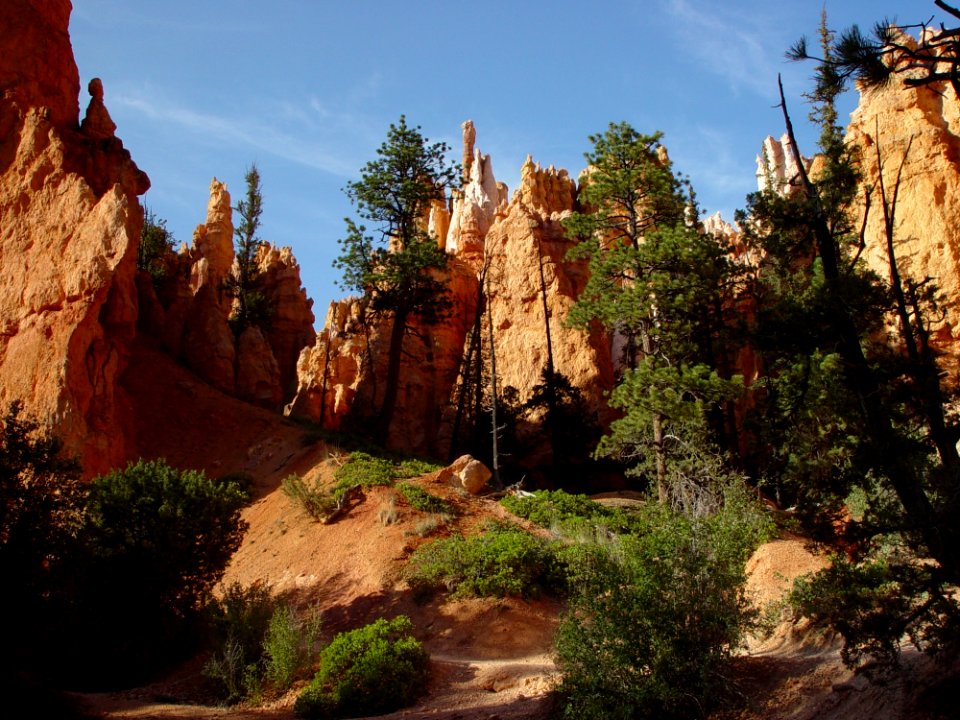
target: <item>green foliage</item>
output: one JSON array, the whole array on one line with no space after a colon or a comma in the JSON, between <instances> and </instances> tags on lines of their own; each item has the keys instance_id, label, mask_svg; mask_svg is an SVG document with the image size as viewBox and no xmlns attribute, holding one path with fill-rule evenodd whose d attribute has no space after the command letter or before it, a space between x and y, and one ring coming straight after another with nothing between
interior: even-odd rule
<instances>
[{"instance_id":1,"label":"green foliage","mask_svg":"<svg viewBox=\"0 0 960 720\"><path fill-rule=\"evenodd\" d=\"M81 533L83 558L78 560L71 612L79 620L69 628L74 652L88 661L83 667L90 673L89 680L95 682L107 677L116 682L132 681L157 664L183 652L195 634L190 632L219 581L247 526L239 514L248 497L234 484L209 480L202 472L174 470L163 461L138 461L91 482L85 525Z\"/></svg>"},{"instance_id":2,"label":"green foliage","mask_svg":"<svg viewBox=\"0 0 960 720\"><path fill-rule=\"evenodd\" d=\"M894 234L897 187L887 188L890 149L873 144L870 158L845 145L834 102L846 83L843 38L838 43L823 19L820 32L823 55L816 68L812 118L820 127L820 166L814 179L801 175L799 193L772 187L748 198L750 215L741 238L765 260L750 289L758 309L750 329L753 343L766 364L768 376L753 385L746 425L753 440L752 460L784 501L797 507L797 516L814 539L844 543L854 557L821 574L798 592L798 606L833 625L846 639L845 658L854 663L867 654L892 662L904 632L919 639L921 646L934 648L958 631L953 589L960 580L960 538L956 521L960 495L960 458L956 445L955 395L941 384L942 372L930 340L939 313L937 295L926 279L913 279L897 260L898 240ZM881 277L865 267L855 206L861 206L861 168L872 161L883 181L871 189L871 206L884 216L886 268ZM845 504L856 499L856 516L847 518ZM797 47L794 57L807 57L806 47Z\"/></svg>"},{"instance_id":3,"label":"green foliage","mask_svg":"<svg viewBox=\"0 0 960 720\"><path fill-rule=\"evenodd\" d=\"M563 619L557 637L558 662L565 676L560 688L564 717L579 718L689 717L700 716L722 690L724 667L752 616L744 591L744 565L749 554L769 532L761 512L749 502L736 484L726 488L724 507L709 517L693 518L657 502L648 504L642 510L645 533L618 536L606 546L598 545L571 557L574 589L570 611Z\"/></svg>"},{"instance_id":4,"label":"green foliage","mask_svg":"<svg viewBox=\"0 0 960 720\"><path fill-rule=\"evenodd\" d=\"M256 259L262 241L258 236L263 208L261 180L257 166L252 164L245 175L246 189L245 199L240 201L235 209L241 219L235 230L235 264L225 283L226 290L236 301L230 321L237 335L250 325L268 326L273 313L273 308L263 291L259 268Z\"/></svg>"},{"instance_id":5,"label":"green foliage","mask_svg":"<svg viewBox=\"0 0 960 720\"><path fill-rule=\"evenodd\" d=\"M410 506L423 512L440 514L453 515L455 514L454 508L445 500L428 492L418 485L410 483L399 483L396 488Z\"/></svg>"},{"instance_id":6,"label":"green foliage","mask_svg":"<svg viewBox=\"0 0 960 720\"><path fill-rule=\"evenodd\" d=\"M319 670L311 683L297 699L294 708L297 715L305 718L330 719L385 714L410 705L422 694L429 679L429 656L420 643L410 635L412 624L407 616L399 616L389 621L380 619L364 627L338 635L321 653Z\"/></svg>"},{"instance_id":7,"label":"green foliage","mask_svg":"<svg viewBox=\"0 0 960 720\"><path fill-rule=\"evenodd\" d=\"M64 598L61 590L72 568L77 546L77 536L82 526L87 489L80 477L80 468L77 462L63 457L62 444L57 438L41 431L37 423L24 417L22 405L16 401L7 408L0 422L0 574L4 579L4 603L10 618L6 639L8 650L0 661L0 674L5 674L6 663L13 660L21 671L34 660L43 661L41 649L57 635L57 619L63 615L60 603Z\"/></svg>"},{"instance_id":8,"label":"green foliage","mask_svg":"<svg viewBox=\"0 0 960 720\"><path fill-rule=\"evenodd\" d=\"M357 485L365 488L377 486L393 486L395 479L404 479L419 476L439 469L439 465L415 458L402 458L386 455L375 455L369 452L358 451L351 454L345 463L338 468L335 474L336 483L334 493L339 497L347 488Z\"/></svg>"},{"instance_id":9,"label":"green foliage","mask_svg":"<svg viewBox=\"0 0 960 720\"><path fill-rule=\"evenodd\" d=\"M112 572L126 584L135 585L137 593L150 598L174 614L184 616L202 608L210 598L212 589L220 579L231 556L239 546L248 524L239 517L248 497L235 484L209 480L202 472L174 469L161 460L141 461L93 480L90 489L85 537L96 562Z\"/></svg>"},{"instance_id":10,"label":"green foliage","mask_svg":"<svg viewBox=\"0 0 960 720\"><path fill-rule=\"evenodd\" d=\"M894 556L856 563L843 556L833 556L830 567L816 574L797 579L790 600L796 611L836 630L845 639L841 655L847 666L854 667L868 656L889 664L896 664L904 637L908 638L920 651L937 651L957 643L960 614L960 604L953 593L943 593L932 566L914 563L907 557Z\"/></svg>"},{"instance_id":11,"label":"green foliage","mask_svg":"<svg viewBox=\"0 0 960 720\"><path fill-rule=\"evenodd\" d=\"M378 238L367 235L365 227L347 219L348 236L340 241L342 253L333 265L343 272L342 289L360 292L369 297L373 311L402 311L433 315L444 305L445 291L443 285L427 273L446 267L446 259L435 240L427 235L422 220L434 200L445 200L445 188L452 187L458 176L458 169L447 161L448 146L443 143L429 144L420 132L420 127L408 127L402 115L397 125L391 123L386 140L377 151L378 158L366 164L361 171L361 180L348 183L346 192L361 217L377 224Z\"/></svg>"},{"instance_id":12,"label":"green foliage","mask_svg":"<svg viewBox=\"0 0 960 720\"><path fill-rule=\"evenodd\" d=\"M268 587L258 582L246 588L236 582L224 589L223 596L208 606L213 642L216 649L204 667L204 674L218 682L224 700L230 704L259 691L262 672L262 647L272 617L278 606Z\"/></svg>"},{"instance_id":13,"label":"green foliage","mask_svg":"<svg viewBox=\"0 0 960 720\"><path fill-rule=\"evenodd\" d=\"M286 690L304 669L309 668L316 655L315 651L320 638L321 625L319 612L303 620L290 605L283 605L276 608L271 618L263 643L263 651L266 662L266 677L278 690Z\"/></svg>"},{"instance_id":14,"label":"green foliage","mask_svg":"<svg viewBox=\"0 0 960 720\"><path fill-rule=\"evenodd\" d=\"M429 324L444 315L450 306L446 285L441 279L448 258L435 238L430 237L424 222L432 202L445 200L447 188L452 186L460 173L446 158L448 147L443 143L428 143L417 127L408 127L402 115L397 125L391 124L386 140L377 151L377 159L368 162L361 171L361 179L348 184L346 192L361 218L375 224L373 234L368 234L367 227L347 218L347 234L340 242L341 252L333 266L342 272L341 288L361 293L368 302L367 306L374 315L388 315L392 317L384 395L375 432L377 440L386 441L396 401L403 353L402 349L409 322L414 315Z\"/></svg>"},{"instance_id":15,"label":"green foliage","mask_svg":"<svg viewBox=\"0 0 960 720\"><path fill-rule=\"evenodd\" d=\"M742 380L718 369L730 366L733 349L723 309L728 308L741 270L731 261L728 247L702 231L696 219L697 208L688 184L674 175L668 158L659 143L661 134L641 135L626 123L612 124L604 134L589 137L594 149L585 155L591 172L580 193L584 209L563 221L568 234L579 242L570 254L589 259L590 277L570 314L571 322L586 329L595 321L625 339L623 362L628 369L611 402L625 414L596 452L626 462L633 474L655 482L661 502L671 499L670 465L676 460L667 446L675 438L674 448L723 446L729 428L724 419L725 408L742 391Z\"/></svg>"},{"instance_id":16,"label":"green foliage","mask_svg":"<svg viewBox=\"0 0 960 720\"><path fill-rule=\"evenodd\" d=\"M418 597L424 598L442 589L451 592L456 596L535 596L544 591L562 588L564 580L563 573L549 541L514 528L501 526L492 528L481 534L468 537L456 536L431 542L418 548L411 557L406 571L409 584Z\"/></svg>"},{"instance_id":17,"label":"green foliage","mask_svg":"<svg viewBox=\"0 0 960 720\"><path fill-rule=\"evenodd\" d=\"M155 281L165 280L169 271L166 260L174 253L175 239L172 233L166 228L166 220L157 218L149 208L145 208L144 222L137 250L137 269L147 271Z\"/></svg>"},{"instance_id":18,"label":"green foliage","mask_svg":"<svg viewBox=\"0 0 960 720\"><path fill-rule=\"evenodd\" d=\"M336 493L341 494L348 488L357 485L365 488L377 486L388 486L392 485L397 474L398 469L395 463L386 457L377 456L364 452L353 452L342 466L338 468L335 474L336 484Z\"/></svg>"},{"instance_id":19,"label":"green foliage","mask_svg":"<svg viewBox=\"0 0 960 720\"><path fill-rule=\"evenodd\" d=\"M544 528L559 530L565 535L576 534L577 529L587 525L602 530L621 534L637 530L635 517L619 508L607 508L583 495L571 494L561 491L537 490L530 496L507 495L501 500L501 504L517 516L528 519Z\"/></svg>"},{"instance_id":20,"label":"green foliage","mask_svg":"<svg viewBox=\"0 0 960 720\"><path fill-rule=\"evenodd\" d=\"M297 474L294 473L284 478L280 483L284 494L298 505L314 520L321 520L333 512L336 507L337 499L334 494L325 490L320 484L319 477L311 486Z\"/></svg>"},{"instance_id":21,"label":"green foliage","mask_svg":"<svg viewBox=\"0 0 960 720\"><path fill-rule=\"evenodd\" d=\"M303 617L291 605L278 601L264 584L257 583L246 588L235 583L224 590L222 597L211 604L209 610L213 644L216 649L204 667L204 674L219 682L224 701L230 703L259 696L266 679L274 690L284 691L305 671L309 669L315 658L320 635L320 614L315 612Z\"/></svg>"}]
</instances>

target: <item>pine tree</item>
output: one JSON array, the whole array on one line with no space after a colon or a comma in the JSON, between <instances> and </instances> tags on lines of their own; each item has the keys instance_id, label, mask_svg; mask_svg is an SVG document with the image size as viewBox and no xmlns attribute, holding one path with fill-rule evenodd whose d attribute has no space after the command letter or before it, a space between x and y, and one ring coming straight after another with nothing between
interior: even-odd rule
<instances>
[{"instance_id":1,"label":"pine tree","mask_svg":"<svg viewBox=\"0 0 960 720\"><path fill-rule=\"evenodd\" d=\"M361 171L361 180L348 183L346 192L361 219L375 223L374 234L368 234L367 227L347 218L347 235L340 242L342 252L333 265L343 272L341 286L345 289L360 292L368 299L368 309L373 316L389 317L391 321L384 398L380 407L375 434L378 441L386 442L397 399L404 340L415 317L429 324L442 316L449 307L445 286L436 275L446 267L446 255L426 229L426 218L432 201L446 199L446 191L460 176L459 168L447 161L448 146L443 143L429 143L417 127L409 127L402 115L399 122L390 126L386 140L377 151L378 158L368 162Z\"/></svg>"},{"instance_id":2,"label":"pine tree","mask_svg":"<svg viewBox=\"0 0 960 720\"><path fill-rule=\"evenodd\" d=\"M226 282L228 293L236 300L231 322L237 335L250 325L266 325L269 321L271 312L267 300L260 287L260 273L256 259L258 250L262 242L258 236L263 208L261 180L257 166L252 164L245 175L246 189L245 198L239 202L235 210L241 219L235 230L235 264Z\"/></svg>"},{"instance_id":3,"label":"pine tree","mask_svg":"<svg viewBox=\"0 0 960 720\"><path fill-rule=\"evenodd\" d=\"M596 321L623 340L625 373L610 402L625 415L611 426L611 434L602 440L598 452L630 462L632 473L653 479L661 503L676 497L670 486L686 480L676 474L691 451L717 443L723 423L716 420L723 404L739 393L740 379L721 376L716 370L718 358L726 351L722 315L734 283L736 269L724 248L712 237L703 233L695 220L696 209L691 190L674 173L658 134L642 135L624 122L590 138L594 149L586 155L590 172L579 198L585 209L564 221L568 232L580 239L573 255L589 258L590 277L570 315L572 322L585 327Z\"/></svg>"},{"instance_id":4,"label":"pine tree","mask_svg":"<svg viewBox=\"0 0 960 720\"><path fill-rule=\"evenodd\" d=\"M781 87L784 117L798 169L794 194L771 189L749 198L749 214L740 218L747 242L755 244L764 258L755 287L757 315L753 338L767 377L754 386L752 427L763 473L788 493L806 527L821 539L845 539L852 561L837 559L835 567L807 586L802 594L805 610L830 620L846 639L845 657L852 662L865 652L893 658L905 632L921 647L937 647L960 628L960 609L948 588L960 579L960 540L956 523L960 491L955 445L956 427L948 427L936 361L928 346L929 322L923 289L898 273L893 234L896 193L878 188L885 220L888 273L886 280L865 268L861 257L865 242L853 220L852 206L859 187L859 166L867 160L845 145L834 105L844 83L838 82L833 37L823 18L820 31L824 57L817 70L812 119L821 126L818 173L811 178L801 160Z\"/></svg>"}]
</instances>

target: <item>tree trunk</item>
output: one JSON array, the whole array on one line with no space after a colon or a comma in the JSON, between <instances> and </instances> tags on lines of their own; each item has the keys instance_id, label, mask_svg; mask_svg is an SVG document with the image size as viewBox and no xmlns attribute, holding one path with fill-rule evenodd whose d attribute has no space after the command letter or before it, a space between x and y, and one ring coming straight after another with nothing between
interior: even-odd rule
<instances>
[{"instance_id":1,"label":"tree trunk","mask_svg":"<svg viewBox=\"0 0 960 720\"><path fill-rule=\"evenodd\" d=\"M663 427L664 416L655 410L652 415L652 437L655 455L656 484L658 495L658 501L662 504L668 503L670 498L666 475L666 463ZM646 357L651 357L653 353L653 344L648 330L645 326L641 331L642 349Z\"/></svg>"},{"instance_id":2,"label":"tree trunk","mask_svg":"<svg viewBox=\"0 0 960 720\"><path fill-rule=\"evenodd\" d=\"M502 483L500 478L499 469L498 435L499 431L497 416L497 406L498 402L497 389L496 354L495 348L492 309L491 303L487 302L490 358L491 362L491 398L492 470L495 489L502 489Z\"/></svg>"},{"instance_id":3,"label":"tree trunk","mask_svg":"<svg viewBox=\"0 0 960 720\"><path fill-rule=\"evenodd\" d=\"M396 405L402 356L402 347L407 325L408 312L404 309L395 311L392 325L388 355L388 363L383 403L378 418L375 439L379 444L385 447L387 443L391 424Z\"/></svg>"}]
</instances>

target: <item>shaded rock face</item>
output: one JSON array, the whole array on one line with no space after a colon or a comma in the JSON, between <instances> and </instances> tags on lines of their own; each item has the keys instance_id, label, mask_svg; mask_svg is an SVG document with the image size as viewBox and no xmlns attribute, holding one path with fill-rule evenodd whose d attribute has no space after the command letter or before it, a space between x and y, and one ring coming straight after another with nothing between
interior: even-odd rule
<instances>
[{"instance_id":1,"label":"shaded rock face","mask_svg":"<svg viewBox=\"0 0 960 720\"><path fill-rule=\"evenodd\" d=\"M0 8L0 141L0 261L4 270L0 277L0 407L20 399L30 413L64 439L67 451L79 457L88 475L110 468L125 460L123 405L116 382L123 369L128 345L137 331L138 295L134 280L136 247L144 217L136 196L148 190L149 180L135 165L112 130L99 81L91 83L90 120L81 128L78 103L79 79L67 33L71 4L65 0L6 0Z\"/></svg>"},{"instance_id":2,"label":"shaded rock face","mask_svg":"<svg viewBox=\"0 0 960 720\"><path fill-rule=\"evenodd\" d=\"M296 385L296 365L301 350L314 342L312 302L301 285L299 266L289 247L278 248L262 242L256 257L261 289L273 313L266 328L247 328L237 336L229 322L235 303L225 288L225 283L234 271L235 257L233 242L234 229L230 194L225 184L214 178L211 183L206 220L195 229L192 245L166 257L166 278L157 282L144 274L138 277L140 295L144 304L140 325L142 331L159 339L166 350L181 360L201 378L223 392L267 408L279 410L293 395Z\"/></svg>"},{"instance_id":3,"label":"shaded rock face","mask_svg":"<svg viewBox=\"0 0 960 720\"><path fill-rule=\"evenodd\" d=\"M605 406L602 394L614 384L609 337L565 327L564 320L587 278L585 266L564 260L570 245L559 222L575 208L576 186L564 170L544 169L528 158L522 167L520 186L508 203L506 186L495 179L490 158L475 148L476 130L469 121L464 124L464 186L452 198L452 212L440 207L432 209L428 221L431 231L448 228L445 236L436 236L449 255L446 283L453 306L445 320L430 326L416 325L404 345L405 356L396 411L387 443L393 448L442 456L451 450L462 369L471 341L478 308L488 309L493 320L498 387L507 388L519 404L529 399L546 364L548 320L555 370L566 375L585 395L589 408L598 412ZM379 409L383 391L375 379L384 377L391 319L367 317L361 300L349 300L333 304L314 347L301 355L298 367L299 389L289 411L337 429L355 417L372 417ZM480 337L484 355L489 359L487 314L483 316Z\"/></svg>"}]
</instances>

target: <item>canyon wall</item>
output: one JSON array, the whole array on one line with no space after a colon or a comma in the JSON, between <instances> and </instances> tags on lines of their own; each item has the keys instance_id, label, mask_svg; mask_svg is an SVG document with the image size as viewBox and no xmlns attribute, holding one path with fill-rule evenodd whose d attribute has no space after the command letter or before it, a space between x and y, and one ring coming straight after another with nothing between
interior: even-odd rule
<instances>
[{"instance_id":1,"label":"canyon wall","mask_svg":"<svg viewBox=\"0 0 960 720\"><path fill-rule=\"evenodd\" d=\"M918 282L930 278L942 291L944 318L934 326L933 340L947 355L947 366L956 370L960 356L960 100L946 82L910 88L902 82L903 76L895 76L888 84L872 89L862 89L858 107L851 118L846 139L860 147L864 189L858 211L858 228L862 223L866 211L865 236L867 240L865 256L872 268L883 278L890 278L880 188L881 176L889 200L893 198L897 176L901 178L896 197L894 234L896 258L903 278ZM864 197L869 188L871 196L868 210ZM904 43L915 44L913 40L903 36Z\"/></svg>"},{"instance_id":2,"label":"canyon wall","mask_svg":"<svg viewBox=\"0 0 960 720\"><path fill-rule=\"evenodd\" d=\"M96 78L88 84L89 103L81 121L79 107L80 81L68 35L70 0L4 0L0 5L0 251L0 407L5 411L14 400L23 403L25 412L64 440L67 452L78 457L87 476L118 466L137 455L123 375L138 342L156 342L217 389L278 411L296 388L296 361L301 349L314 341L312 304L300 284L299 268L289 249L262 245L257 257L263 295L273 311L268 328L248 328L236 338L228 323L233 304L222 286L234 263L232 211L226 187L214 179L205 223L199 226L191 246L165 258L166 282L137 271L137 251L145 216L138 199L151 185L115 135L116 127L106 107L104 85Z\"/></svg>"},{"instance_id":3,"label":"canyon wall","mask_svg":"<svg viewBox=\"0 0 960 720\"><path fill-rule=\"evenodd\" d=\"M252 325L237 333L230 322L236 300L228 290L227 280L237 274L233 240L234 229L230 194L225 184L214 178L211 183L205 222L197 226L190 245L159 259L162 270L158 277L142 271L137 278L142 307L141 332L158 340L168 352L179 359L205 381L222 392L270 409L280 410L284 402L291 398L296 387L296 365L301 350L314 342L312 302L301 285L299 266L289 247L278 248L266 242L260 243L255 260L257 284L270 315L261 327Z\"/></svg>"},{"instance_id":4,"label":"canyon wall","mask_svg":"<svg viewBox=\"0 0 960 720\"><path fill-rule=\"evenodd\" d=\"M138 303L135 281L136 246L144 217L137 198L149 188L149 182L114 135L99 81L89 83L90 101L83 124L79 116L79 78L67 32L71 5L69 0L3 0L0 11L0 159L0 345L0 408L21 400L28 412L63 437L68 451L79 456L89 474L117 465L126 457L122 398L116 382L124 367L128 344L135 335Z\"/></svg>"}]
</instances>

